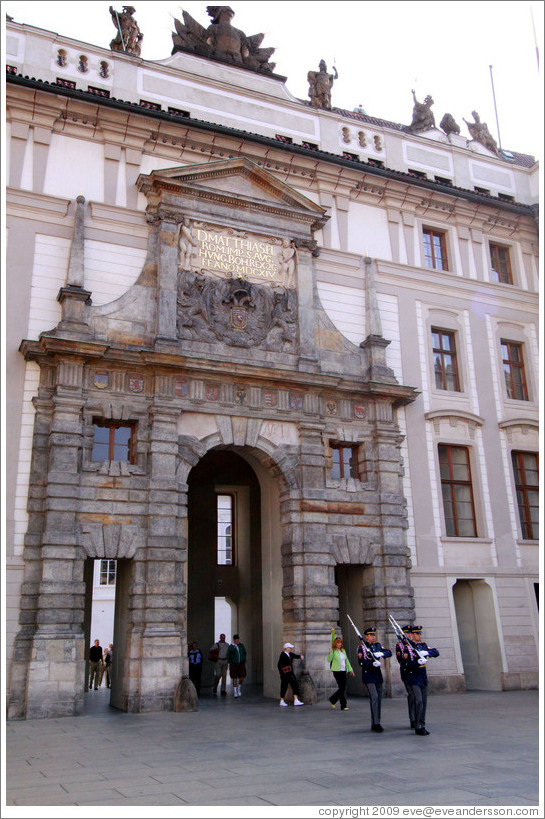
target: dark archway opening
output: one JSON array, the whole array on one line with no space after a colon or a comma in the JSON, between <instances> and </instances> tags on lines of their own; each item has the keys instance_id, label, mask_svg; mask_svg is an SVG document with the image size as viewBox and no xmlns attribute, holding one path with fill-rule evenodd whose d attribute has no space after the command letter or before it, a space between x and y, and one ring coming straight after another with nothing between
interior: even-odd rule
<instances>
[{"instance_id":1,"label":"dark archway opening","mask_svg":"<svg viewBox=\"0 0 545 819\"><path fill-rule=\"evenodd\" d=\"M241 456L230 450L210 451L191 471L188 480L188 587L187 636L188 644L196 640L203 653L204 659L201 694L210 693L213 681L213 664L206 660L209 648L225 628L222 623L229 622L231 632L225 637L230 643L233 633L238 633L248 652L246 685L259 686L263 685L263 621L262 598L261 501L260 486L254 471ZM223 609L227 613L228 620L221 620L217 613Z\"/></svg>"}]
</instances>

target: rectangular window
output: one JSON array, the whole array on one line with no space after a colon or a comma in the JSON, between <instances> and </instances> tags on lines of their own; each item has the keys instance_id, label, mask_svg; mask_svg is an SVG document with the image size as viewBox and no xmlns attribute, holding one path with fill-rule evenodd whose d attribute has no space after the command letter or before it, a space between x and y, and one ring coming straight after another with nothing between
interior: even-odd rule
<instances>
[{"instance_id":1,"label":"rectangular window","mask_svg":"<svg viewBox=\"0 0 545 819\"><path fill-rule=\"evenodd\" d=\"M229 494L216 494L217 510L217 565L233 565L233 545L234 523L234 497Z\"/></svg>"},{"instance_id":2,"label":"rectangular window","mask_svg":"<svg viewBox=\"0 0 545 819\"><path fill-rule=\"evenodd\" d=\"M448 263L446 247L446 237L444 232L435 230L428 228L423 228L424 253L425 257L425 266L429 268L440 270L448 270Z\"/></svg>"},{"instance_id":3,"label":"rectangular window","mask_svg":"<svg viewBox=\"0 0 545 819\"><path fill-rule=\"evenodd\" d=\"M523 347L522 343L504 340L502 338L501 343L502 362L508 398L528 401L528 393L526 381L523 354Z\"/></svg>"},{"instance_id":4,"label":"rectangular window","mask_svg":"<svg viewBox=\"0 0 545 819\"><path fill-rule=\"evenodd\" d=\"M512 459L521 529L523 539L539 539L539 465L538 454L520 451L512 451Z\"/></svg>"},{"instance_id":5,"label":"rectangular window","mask_svg":"<svg viewBox=\"0 0 545 819\"><path fill-rule=\"evenodd\" d=\"M357 456L358 446L334 443L330 443L330 447L332 451L332 458L333 464L331 469L330 476L333 480L338 480L349 477L354 478L358 478L358 463Z\"/></svg>"},{"instance_id":6,"label":"rectangular window","mask_svg":"<svg viewBox=\"0 0 545 819\"><path fill-rule=\"evenodd\" d=\"M116 422L94 421L94 437L91 460L100 462L108 460L134 462L134 435L135 425Z\"/></svg>"},{"instance_id":7,"label":"rectangular window","mask_svg":"<svg viewBox=\"0 0 545 819\"><path fill-rule=\"evenodd\" d=\"M460 391L455 338L454 332L431 327L436 388L441 390L456 391Z\"/></svg>"},{"instance_id":8,"label":"rectangular window","mask_svg":"<svg viewBox=\"0 0 545 819\"><path fill-rule=\"evenodd\" d=\"M477 533L470 464L468 447L439 445L438 450L446 532L447 536L460 537L477 537Z\"/></svg>"},{"instance_id":9,"label":"rectangular window","mask_svg":"<svg viewBox=\"0 0 545 819\"><path fill-rule=\"evenodd\" d=\"M512 285L513 281L509 247L490 243L490 252L492 272L494 281L501 283Z\"/></svg>"},{"instance_id":10,"label":"rectangular window","mask_svg":"<svg viewBox=\"0 0 545 819\"><path fill-rule=\"evenodd\" d=\"M108 586L115 585L116 577L116 560L104 559L100 561L100 586Z\"/></svg>"}]
</instances>

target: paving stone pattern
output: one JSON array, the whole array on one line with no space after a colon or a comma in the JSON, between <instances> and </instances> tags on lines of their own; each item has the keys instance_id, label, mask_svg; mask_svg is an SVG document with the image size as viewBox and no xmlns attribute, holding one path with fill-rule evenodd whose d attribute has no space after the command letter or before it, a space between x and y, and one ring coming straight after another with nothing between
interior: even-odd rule
<instances>
[{"instance_id":1,"label":"paving stone pattern","mask_svg":"<svg viewBox=\"0 0 545 819\"><path fill-rule=\"evenodd\" d=\"M176 816L192 816L189 806L352 806L370 805L537 806L539 801L538 722L538 691L480 692L431 696L428 707L429 737L416 737L408 726L406 701L400 697L383 702L384 734L371 734L368 700L352 697L348 711L332 710L327 702L301 708L278 708L278 702L247 689L241 698L202 696L198 712L181 713L127 714L108 707L108 690L102 689L85 694L85 716L40 720L14 721L6 723L6 806L109 806L121 809L132 806L177 806Z\"/></svg>"}]
</instances>

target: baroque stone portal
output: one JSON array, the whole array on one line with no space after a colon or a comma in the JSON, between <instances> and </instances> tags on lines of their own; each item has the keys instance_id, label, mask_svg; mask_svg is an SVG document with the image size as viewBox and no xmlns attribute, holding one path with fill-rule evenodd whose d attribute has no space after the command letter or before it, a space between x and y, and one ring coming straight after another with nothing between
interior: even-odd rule
<instances>
[{"instance_id":1,"label":"baroque stone portal","mask_svg":"<svg viewBox=\"0 0 545 819\"><path fill-rule=\"evenodd\" d=\"M229 6L219 5L217 6L207 6L207 12L213 21L206 29L187 13L183 11L183 25L178 19L174 19L176 33L172 33L173 43L172 54L181 51L190 52L217 59L264 73L272 73L275 67L274 63L269 62L275 48L260 48L265 34L246 36L244 32L230 25L235 13Z\"/></svg>"}]
</instances>

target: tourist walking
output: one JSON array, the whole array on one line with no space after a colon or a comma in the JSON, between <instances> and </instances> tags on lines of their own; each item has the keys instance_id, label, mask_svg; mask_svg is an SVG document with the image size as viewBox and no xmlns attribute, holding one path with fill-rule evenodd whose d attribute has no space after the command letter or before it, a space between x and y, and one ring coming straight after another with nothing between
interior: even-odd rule
<instances>
[{"instance_id":1,"label":"tourist walking","mask_svg":"<svg viewBox=\"0 0 545 819\"><path fill-rule=\"evenodd\" d=\"M292 652L294 646L291 642L286 642L280 655L277 666L280 674L280 707L287 707L288 703L284 700L288 689L291 685L294 697L294 706L301 706L305 704L300 699L300 692L298 683L293 668L293 661L296 659L304 660L304 655L299 655Z\"/></svg>"},{"instance_id":2,"label":"tourist walking","mask_svg":"<svg viewBox=\"0 0 545 819\"><path fill-rule=\"evenodd\" d=\"M331 637L331 649L327 657L329 664L337 685L337 689L329 699L333 709L336 708L336 703L340 701L341 710L345 711L348 710L346 695L347 674L355 675L343 645L343 641L341 637L335 637L335 630L332 628Z\"/></svg>"},{"instance_id":3,"label":"tourist walking","mask_svg":"<svg viewBox=\"0 0 545 819\"><path fill-rule=\"evenodd\" d=\"M241 697L241 688L246 676L246 664L247 652L245 647L240 641L240 636L236 633L233 637L233 643L229 646L227 654L227 661L229 665L229 671L233 686L233 693L235 698Z\"/></svg>"},{"instance_id":4,"label":"tourist walking","mask_svg":"<svg viewBox=\"0 0 545 819\"><path fill-rule=\"evenodd\" d=\"M93 689L98 690L100 678L100 674L103 655L103 650L98 639L95 638L94 645L90 647L89 654L89 689Z\"/></svg>"},{"instance_id":5,"label":"tourist walking","mask_svg":"<svg viewBox=\"0 0 545 819\"><path fill-rule=\"evenodd\" d=\"M214 672L213 695L217 693L218 684L221 682L221 695L226 697L226 685L228 665L227 656L229 645L226 641L224 633L221 633L218 641L211 646L209 658L214 660Z\"/></svg>"}]
</instances>

